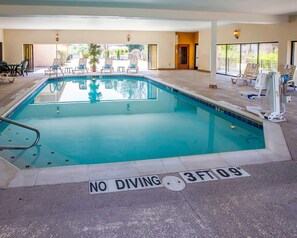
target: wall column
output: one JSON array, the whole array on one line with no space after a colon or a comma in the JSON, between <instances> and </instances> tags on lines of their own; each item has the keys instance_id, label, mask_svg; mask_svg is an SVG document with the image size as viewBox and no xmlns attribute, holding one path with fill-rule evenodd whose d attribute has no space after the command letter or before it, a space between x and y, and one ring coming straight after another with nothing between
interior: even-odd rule
<instances>
[{"instance_id":1,"label":"wall column","mask_svg":"<svg viewBox=\"0 0 297 238\"><path fill-rule=\"evenodd\" d=\"M216 63L217 45L217 21L212 21L211 24L211 39L210 58L211 74L210 79L209 88L213 88L215 89L217 88L216 75Z\"/></svg>"}]
</instances>

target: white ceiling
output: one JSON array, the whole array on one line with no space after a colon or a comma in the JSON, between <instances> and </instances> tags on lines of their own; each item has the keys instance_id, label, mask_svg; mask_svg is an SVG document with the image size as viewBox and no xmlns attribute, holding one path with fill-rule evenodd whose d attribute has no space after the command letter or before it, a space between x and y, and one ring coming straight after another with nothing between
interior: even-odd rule
<instances>
[{"instance_id":1,"label":"white ceiling","mask_svg":"<svg viewBox=\"0 0 297 238\"><path fill-rule=\"evenodd\" d=\"M211 20L217 20L219 24L236 23L279 23L288 21L287 16L297 14L297 0L182 0L84 0L0 0L0 28L7 29L79 29L102 30L139 30L162 31L197 31L201 29L208 28Z\"/></svg>"},{"instance_id":2,"label":"white ceiling","mask_svg":"<svg viewBox=\"0 0 297 238\"><path fill-rule=\"evenodd\" d=\"M53 17L12 17L14 18L6 17L0 17L0 28L7 29L48 29L61 30L65 29L70 30L116 30L139 31L197 31L201 29L208 28L210 27L210 22L206 21L205 22L199 21L184 21L168 20L148 19L134 18L112 17L80 17L74 16L70 17L66 16L57 16Z\"/></svg>"}]
</instances>

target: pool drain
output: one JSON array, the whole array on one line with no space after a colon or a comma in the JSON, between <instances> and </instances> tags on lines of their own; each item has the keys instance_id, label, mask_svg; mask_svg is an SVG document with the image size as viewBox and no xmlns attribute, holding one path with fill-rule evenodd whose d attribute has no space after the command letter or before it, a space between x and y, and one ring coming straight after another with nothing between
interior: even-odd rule
<instances>
[{"instance_id":1,"label":"pool drain","mask_svg":"<svg viewBox=\"0 0 297 238\"><path fill-rule=\"evenodd\" d=\"M185 186L185 182L180 178L175 176L167 176L162 179L163 186L172 191L180 191L184 189L186 185Z\"/></svg>"}]
</instances>

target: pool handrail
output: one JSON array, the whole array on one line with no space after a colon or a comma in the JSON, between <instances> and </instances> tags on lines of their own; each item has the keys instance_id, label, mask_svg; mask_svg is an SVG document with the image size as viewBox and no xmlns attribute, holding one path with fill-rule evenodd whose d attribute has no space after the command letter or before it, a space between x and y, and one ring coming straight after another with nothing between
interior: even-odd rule
<instances>
[{"instance_id":1,"label":"pool handrail","mask_svg":"<svg viewBox=\"0 0 297 238\"><path fill-rule=\"evenodd\" d=\"M0 150L11 149L19 150L28 149L36 145L39 141L40 137L40 133L38 129L32 127L15 121L7 118L1 117L0 116L0 121L4 121L8 123L13 124L17 126L18 126L34 131L36 134L36 138L34 142L29 146L11 146L3 145L5 146L0 145Z\"/></svg>"}]
</instances>

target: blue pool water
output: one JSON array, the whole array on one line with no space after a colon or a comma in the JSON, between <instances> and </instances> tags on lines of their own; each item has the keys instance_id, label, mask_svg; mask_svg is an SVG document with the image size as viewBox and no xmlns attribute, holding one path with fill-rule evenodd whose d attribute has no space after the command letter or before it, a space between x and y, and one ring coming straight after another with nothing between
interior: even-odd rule
<instances>
[{"instance_id":1,"label":"blue pool water","mask_svg":"<svg viewBox=\"0 0 297 238\"><path fill-rule=\"evenodd\" d=\"M243 150L265 148L263 130L261 125L230 113L201 100L197 100L173 89L144 78L127 76L79 77L73 77L56 80L50 80L15 111L11 114L10 118L38 129L41 134L41 138L37 146L23 151L15 150L6 150L0 151L1 156L21 169L86 164L92 164L162 158ZM35 140L33 132L5 123L0 123L0 144L11 145L28 145Z\"/></svg>"}]
</instances>

